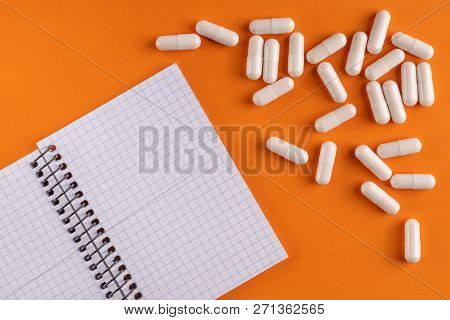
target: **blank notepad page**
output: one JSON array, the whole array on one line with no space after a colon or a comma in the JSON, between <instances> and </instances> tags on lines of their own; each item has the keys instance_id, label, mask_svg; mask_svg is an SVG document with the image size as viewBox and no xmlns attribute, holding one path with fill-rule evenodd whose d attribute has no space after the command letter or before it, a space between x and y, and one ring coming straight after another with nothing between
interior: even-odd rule
<instances>
[{"instance_id":1,"label":"blank notepad page","mask_svg":"<svg viewBox=\"0 0 450 320\"><path fill-rule=\"evenodd\" d=\"M286 253L205 114L177 65L173 65L40 142L38 146L42 150L52 143L56 146L90 204L126 264L144 299L212 299L220 296L286 258Z\"/></svg>"}]
</instances>

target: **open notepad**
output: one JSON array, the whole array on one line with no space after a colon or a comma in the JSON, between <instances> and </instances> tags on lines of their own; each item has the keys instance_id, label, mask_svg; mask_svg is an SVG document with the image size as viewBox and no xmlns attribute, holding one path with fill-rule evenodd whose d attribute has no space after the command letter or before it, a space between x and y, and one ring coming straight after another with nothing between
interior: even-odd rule
<instances>
[{"instance_id":1,"label":"open notepad","mask_svg":"<svg viewBox=\"0 0 450 320\"><path fill-rule=\"evenodd\" d=\"M218 297L284 259L287 255L209 121L177 65L173 65L38 143L38 150L0 172L0 252L3 262L0 266L0 298L93 299L109 298L114 299L210 299Z\"/></svg>"}]
</instances>

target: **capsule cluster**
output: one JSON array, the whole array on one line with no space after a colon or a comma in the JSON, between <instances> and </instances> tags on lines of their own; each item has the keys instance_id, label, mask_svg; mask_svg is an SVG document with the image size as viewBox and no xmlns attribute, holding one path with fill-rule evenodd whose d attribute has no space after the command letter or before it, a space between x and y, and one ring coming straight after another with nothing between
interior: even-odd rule
<instances>
[{"instance_id":1,"label":"capsule cluster","mask_svg":"<svg viewBox=\"0 0 450 320\"><path fill-rule=\"evenodd\" d=\"M262 79L267 85L253 94L253 103L260 107L267 105L294 89L294 78L300 77L304 70L304 60L313 65L318 64L316 71L334 103L344 103L348 97L347 92L332 64L324 60L345 47L348 40L343 33L336 33L325 39L304 54L304 35L295 31L295 22L290 18L270 18L250 21L249 29L253 36L249 39L246 66L246 76L251 80ZM431 59L434 54L434 48L426 43L401 32L395 32L391 38L392 44L397 47L365 68L364 75L367 80L366 90L374 120L377 124L384 125L391 121L397 124L405 123L407 117L404 106L413 106L418 103L425 107L433 106L435 99L431 67L429 63L423 61L417 65L409 61L404 62L407 53L425 60ZM421 141L417 137L380 144L375 152L365 145L358 146L355 151L356 158L378 178L383 181L390 180L391 187L398 189L422 190L434 188L436 182L433 175L410 173L393 175L392 171L383 159L417 153L423 148ZM391 16L387 10L381 10L376 15L369 36L360 30L353 35L346 62L345 71L349 76L357 76L362 72L366 49L369 54L376 55L381 52L385 42ZM322 133L332 130L348 121L356 116L357 108L348 102L315 120L315 131ZM337 150L336 144L330 140L322 144L318 161L315 179L318 184L323 185L330 183ZM397 214L400 209L400 204L372 181L365 181L361 187L361 193L388 214ZM197 33L217 42L230 47L237 45L240 39L237 33L202 19L196 26ZM299 165L306 164L309 158L308 152L277 137L270 137L266 144L269 150ZM413 218L405 222L405 260L411 263L419 262L421 256L420 241L420 223ZM195 49L200 46L201 40L196 34L163 36L159 37L155 45L161 50L180 50ZM278 79L280 44L275 38L264 39L262 35L289 34L288 72L289 76ZM401 90L394 80L387 80L381 85L377 80L401 64Z\"/></svg>"}]
</instances>

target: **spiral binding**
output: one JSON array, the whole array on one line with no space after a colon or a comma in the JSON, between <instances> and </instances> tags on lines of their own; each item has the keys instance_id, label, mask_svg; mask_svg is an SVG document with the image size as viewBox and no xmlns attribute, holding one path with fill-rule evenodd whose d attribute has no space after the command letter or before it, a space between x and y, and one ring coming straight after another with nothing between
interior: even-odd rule
<instances>
[{"instance_id":1,"label":"spiral binding","mask_svg":"<svg viewBox=\"0 0 450 320\"><path fill-rule=\"evenodd\" d=\"M125 265L121 263L121 257L116 254L116 249L111 243L110 238L106 236L104 228L100 227L100 222L92 209L88 209L89 202L85 200L83 192L79 190L79 184L73 180L72 172L67 172L67 165L63 162L60 154L56 152L56 146L51 145L29 164L35 171L35 175L40 181L42 187L46 188L46 195L51 198L52 206L59 207L55 210L61 218L63 225L67 226L67 231L71 236L74 242L78 244L78 251L83 255L83 259L87 264L90 271L95 272L94 279L101 282L100 286L101 290L108 290L104 296L109 300L120 294L123 300L131 298L138 299L142 298L142 294L137 289L137 285L133 281ZM48 169L49 173L44 177L44 169ZM51 155L50 159L46 160L46 155ZM57 177L56 173L60 173L61 178ZM99 271L101 265L105 268Z\"/></svg>"}]
</instances>

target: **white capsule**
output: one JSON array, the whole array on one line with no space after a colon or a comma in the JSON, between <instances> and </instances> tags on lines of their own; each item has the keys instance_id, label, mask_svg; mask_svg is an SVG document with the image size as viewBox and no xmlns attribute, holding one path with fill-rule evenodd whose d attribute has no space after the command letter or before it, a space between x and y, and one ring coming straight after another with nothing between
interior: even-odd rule
<instances>
[{"instance_id":1,"label":"white capsule","mask_svg":"<svg viewBox=\"0 0 450 320\"><path fill-rule=\"evenodd\" d=\"M355 150L355 155L361 163L365 166L381 180L384 181L388 180L392 175L392 171L383 160L380 159L368 146L364 145L359 145Z\"/></svg>"},{"instance_id":2,"label":"white capsule","mask_svg":"<svg viewBox=\"0 0 450 320\"><path fill-rule=\"evenodd\" d=\"M384 83L382 87L385 99L393 122L397 124L401 124L405 122L407 117L398 86L395 81L389 80Z\"/></svg>"},{"instance_id":3,"label":"white capsule","mask_svg":"<svg viewBox=\"0 0 450 320\"><path fill-rule=\"evenodd\" d=\"M331 64L327 62L321 62L317 68L317 71L322 81L330 94L332 98L335 102L340 103L344 102L347 98L347 93L345 89L336 72Z\"/></svg>"},{"instance_id":4,"label":"white capsule","mask_svg":"<svg viewBox=\"0 0 450 320\"><path fill-rule=\"evenodd\" d=\"M391 186L396 189L401 189L422 190L433 189L436 183L435 177L430 174L394 174L390 181Z\"/></svg>"},{"instance_id":5,"label":"white capsule","mask_svg":"<svg viewBox=\"0 0 450 320\"><path fill-rule=\"evenodd\" d=\"M417 65L417 77L418 87L419 101L420 105L428 107L433 105L435 100L433 80L432 77L432 72L430 64L426 62L422 62Z\"/></svg>"},{"instance_id":6,"label":"white capsule","mask_svg":"<svg viewBox=\"0 0 450 320\"><path fill-rule=\"evenodd\" d=\"M405 256L405 260L410 263L416 263L420 261L421 257L421 250L420 229L420 225L418 221L414 219L408 219L405 223L405 250L404 254Z\"/></svg>"},{"instance_id":7,"label":"white capsule","mask_svg":"<svg viewBox=\"0 0 450 320\"><path fill-rule=\"evenodd\" d=\"M385 40L391 17L390 13L386 10L382 10L377 13L369 36L367 47L367 51L372 54L377 54L381 52Z\"/></svg>"},{"instance_id":8,"label":"white capsule","mask_svg":"<svg viewBox=\"0 0 450 320\"><path fill-rule=\"evenodd\" d=\"M347 104L340 107L330 112L319 118L315 122L315 128L317 131L322 133L327 132L339 126L352 118L356 115L357 111L356 107L352 104Z\"/></svg>"},{"instance_id":9,"label":"white capsule","mask_svg":"<svg viewBox=\"0 0 450 320\"><path fill-rule=\"evenodd\" d=\"M271 151L279 155L288 160L300 165L306 164L309 158L308 153L304 150L281 139L277 137L270 137L266 143L267 148Z\"/></svg>"},{"instance_id":10,"label":"white capsule","mask_svg":"<svg viewBox=\"0 0 450 320\"><path fill-rule=\"evenodd\" d=\"M392 35L391 40L394 45L403 50L413 55L426 60L430 59L434 54L434 49L432 46L401 32L397 32Z\"/></svg>"},{"instance_id":11,"label":"white capsule","mask_svg":"<svg viewBox=\"0 0 450 320\"><path fill-rule=\"evenodd\" d=\"M316 182L321 185L326 185L330 182L331 178L336 155L337 148L335 142L327 141L322 144L319 157L316 175Z\"/></svg>"},{"instance_id":12,"label":"white capsule","mask_svg":"<svg viewBox=\"0 0 450 320\"><path fill-rule=\"evenodd\" d=\"M289 41L288 67L288 74L292 77L298 77L302 75L304 70L304 36L298 32L290 34Z\"/></svg>"},{"instance_id":13,"label":"white capsule","mask_svg":"<svg viewBox=\"0 0 450 320\"><path fill-rule=\"evenodd\" d=\"M422 144L420 140L416 138L411 138L407 139L404 139L390 142L381 144L377 147L377 153L379 157L383 159L414 154L420 152L422 148Z\"/></svg>"},{"instance_id":14,"label":"white capsule","mask_svg":"<svg viewBox=\"0 0 450 320\"><path fill-rule=\"evenodd\" d=\"M404 61L405 57L404 52L400 49L394 49L370 65L365 69L365 75L368 80L377 80L402 62Z\"/></svg>"},{"instance_id":15,"label":"white capsule","mask_svg":"<svg viewBox=\"0 0 450 320\"><path fill-rule=\"evenodd\" d=\"M370 181L365 181L361 186L361 190L362 194L379 207L387 213L390 214L395 214L399 212L400 206L398 202L389 195L382 189L374 183Z\"/></svg>"},{"instance_id":16,"label":"white capsule","mask_svg":"<svg viewBox=\"0 0 450 320\"><path fill-rule=\"evenodd\" d=\"M280 48L278 40L273 39L268 39L264 44L264 50L263 73L263 78L264 82L270 84L276 81L278 77L278 72L279 52Z\"/></svg>"},{"instance_id":17,"label":"white capsule","mask_svg":"<svg viewBox=\"0 0 450 320\"><path fill-rule=\"evenodd\" d=\"M383 95L383 93L380 84L376 81L371 81L366 85L366 89L374 118L376 123L381 124L387 124L390 120L390 115L388 107Z\"/></svg>"},{"instance_id":18,"label":"white capsule","mask_svg":"<svg viewBox=\"0 0 450 320\"><path fill-rule=\"evenodd\" d=\"M264 41L262 37L257 35L253 35L249 40L248 52L246 70L246 74L248 78L252 80L256 80L260 78L262 74L263 58L263 47Z\"/></svg>"},{"instance_id":19,"label":"white capsule","mask_svg":"<svg viewBox=\"0 0 450 320\"><path fill-rule=\"evenodd\" d=\"M217 25L205 20L202 20L196 23L196 31L201 35L212 40L222 44L229 47L233 47L237 45L239 41L239 37L237 33L221 26Z\"/></svg>"},{"instance_id":20,"label":"white capsule","mask_svg":"<svg viewBox=\"0 0 450 320\"><path fill-rule=\"evenodd\" d=\"M345 69L347 74L354 76L358 75L361 72L363 64L366 47L367 41L367 35L363 32L356 32L353 36L352 41L348 55Z\"/></svg>"},{"instance_id":21,"label":"white capsule","mask_svg":"<svg viewBox=\"0 0 450 320\"><path fill-rule=\"evenodd\" d=\"M274 18L270 19L258 19L251 21L249 25L249 29L251 33L260 35L265 34L281 34L290 33L294 30L295 26L295 22L290 18Z\"/></svg>"},{"instance_id":22,"label":"white capsule","mask_svg":"<svg viewBox=\"0 0 450 320\"><path fill-rule=\"evenodd\" d=\"M344 34L340 33L336 33L323 41L318 45L308 51L306 55L306 60L311 64L316 64L343 48L346 44L347 40Z\"/></svg>"},{"instance_id":23,"label":"white capsule","mask_svg":"<svg viewBox=\"0 0 450 320\"><path fill-rule=\"evenodd\" d=\"M415 64L412 62L404 62L401 67L401 80L402 98L404 105L409 106L413 106L417 104L418 100L417 74Z\"/></svg>"},{"instance_id":24,"label":"white capsule","mask_svg":"<svg viewBox=\"0 0 450 320\"><path fill-rule=\"evenodd\" d=\"M161 36L157 38L156 42L156 46L159 50L163 51L178 50L191 50L199 48L201 44L201 40L199 36L195 34L179 34L177 35L173 35Z\"/></svg>"},{"instance_id":25,"label":"white capsule","mask_svg":"<svg viewBox=\"0 0 450 320\"><path fill-rule=\"evenodd\" d=\"M290 77L285 77L272 84L268 85L255 93L254 93L253 97L253 101L256 106L263 106L273 101L286 93L290 91L294 88L294 82Z\"/></svg>"}]
</instances>

